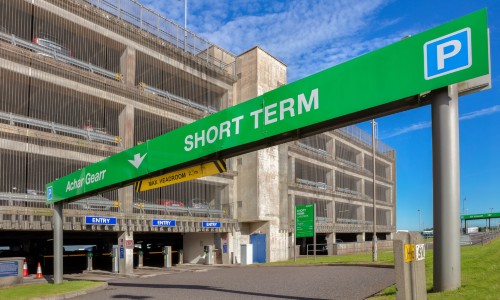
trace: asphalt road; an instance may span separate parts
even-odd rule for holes
[[[395,283],[394,270],[390,268],[381,268],[357,266],[308,266],[260,267],[250,266],[248,267],[236,267],[167,274],[146,278],[130,278],[113,280],[108,282],[108,288],[97,292],[74,298],[79,299],[207,299],[308,299],[364,299]]]

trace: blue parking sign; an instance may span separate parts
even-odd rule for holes
[[[471,32],[470,28],[466,28],[436,39],[435,39],[424,44],[424,63],[425,79],[427,80],[431,79],[468,68],[472,65],[471,36]]]

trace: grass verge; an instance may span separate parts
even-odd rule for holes
[[[432,291],[433,285],[433,251],[429,249],[426,253],[426,283],[428,294],[428,299],[500,299],[500,261],[499,257],[500,251],[500,239],[498,238],[483,246],[479,245],[463,247],[461,249],[461,272],[462,286],[456,290],[436,293]],[[391,286],[372,299],[395,299],[396,291],[396,286]]]
[[[278,265],[291,265],[314,264],[344,263],[361,264],[394,264],[393,255],[392,249],[382,249],[378,251],[378,258],[376,263],[372,262],[372,253],[367,253],[357,254],[337,256],[321,256],[317,255],[316,261],[312,255],[307,258],[299,258],[295,261],[292,260],[279,262],[267,263],[265,265],[273,266]]]
[[[8,287],[0,289],[0,299],[9,299],[24,300],[43,297],[54,296],[62,294],[84,290],[96,287],[105,284],[104,282],[88,281],[84,281],[76,280],[74,281],[65,281],[61,284],[44,284],[22,285]]]

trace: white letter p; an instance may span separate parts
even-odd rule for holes
[[[460,52],[462,44],[459,40],[452,40],[445,43],[438,45],[437,46],[437,54],[438,70],[444,69],[445,65],[445,60],[452,57],[456,55]],[[448,53],[445,53],[445,48],[450,46],[454,49]]]

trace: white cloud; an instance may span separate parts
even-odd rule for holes
[[[291,82],[392,43],[408,34],[407,30],[380,37],[372,36],[384,28],[397,25],[401,18],[389,19],[381,18],[378,12],[393,1],[381,0],[359,0],[355,2],[348,0],[320,0],[316,1],[298,0],[188,0],[188,28],[205,39],[234,53],[239,54],[258,45],[288,65],[288,81]],[[144,4],[182,25],[184,21],[184,0],[165,0],[161,1],[143,0]]]
[[[433,124],[429,121],[422,122],[416,123],[406,127],[400,128],[388,133],[381,136],[381,139],[386,139],[394,137],[415,131],[430,128]],[[460,121],[469,120],[496,113],[500,112],[500,105],[496,105],[491,107],[463,114],[459,118]]]
[[[472,112],[464,114],[461,117],[460,115],[460,120],[468,120],[477,118],[483,116],[493,114],[499,112],[500,112],[500,105],[496,105],[488,108]]]
[[[385,139],[395,137],[404,134],[423,129],[430,128],[433,124],[429,121],[425,121],[427,122],[422,122],[416,123],[406,127],[397,129],[392,132],[385,134],[381,137],[381,139]]]

